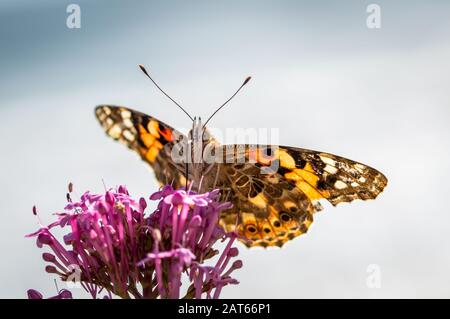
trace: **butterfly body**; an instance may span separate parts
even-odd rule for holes
[[[193,128],[186,136],[160,121],[140,112],[119,106],[101,105],[96,108],[96,115],[108,136],[125,144],[140,155],[142,159],[151,165],[159,182],[163,184],[171,184],[177,188],[185,187],[189,183],[193,190],[200,192],[219,188],[223,200],[232,202],[233,207],[221,213],[220,224],[228,231],[236,231],[248,246],[281,246],[288,241],[306,232],[313,221],[313,214],[322,209],[319,200],[325,199],[334,205],[359,199],[375,199],[388,183],[386,177],[376,170],[366,165],[331,154],[292,147],[257,145],[222,145],[212,137],[203,125],[200,119],[193,120]]]

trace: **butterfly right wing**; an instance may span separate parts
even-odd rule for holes
[[[183,172],[183,164],[177,164],[172,160],[171,153],[175,143],[181,139],[186,137],[181,133],[164,123],[143,113],[122,106],[104,105],[100,105],[96,107],[95,112],[97,118],[107,135],[116,140],[124,144],[139,154],[142,159],[152,167],[160,184],[171,184],[177,188],[185,186],[186,181]]]
[[[247,246],[281,246],[286,242],[306,232],[313,220],[313,214],[322,208],[318,200],[325,199],[334,205],[359,199],[365,200],[376,198],[383,190],[387,183],[386,177],[378,171],[364,164],[331,154],[304,149],[281,146],[239,145],[225,145],[217,149],[215,153],[222,159],[222,163],[216,163],[203,181],[210,187],[221,189],[222,200],[231,202],[234,207],[222,212],[220,224],[228,231],[236,231],[240,235],[250,240]]]

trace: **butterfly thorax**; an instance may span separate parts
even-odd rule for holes
[[[200,117],[194,119],[192,128],[188,134],[188,141],[187,154],[191,156],[186,158],[186,172],[190,183],[193,190],[200,191],[199,186],[201,186],[203,178],[209,171],[215,161],[213,157],[215,148],[218,144],[211,136],[202,123]]]

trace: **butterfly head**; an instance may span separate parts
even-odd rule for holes
[[[192,143],[194,143],[198,142],[202,140],[202,133],[203,129],[202,124],[201,117],[197,117],[195,116],[193,121],[192,124],[192,128],[189,133],[188,135]]]

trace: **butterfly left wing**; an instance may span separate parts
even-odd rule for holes
[[[186,181],[183,173],[183,165],[175,163],[172,159],[171,154],[174,144],[181,138],[186,138],[183,134],[177,131],[168,125],[154,118],[140,112],[121,106],[105,105],[101,105],[95,108],[96,117],[102,126],[107,135],[116,140],[122,143],[139,154],[142,159],[152,167],[158,180],[162,184],[168,184],[172,183],[178,187],[184,186]]]
[[[286,242],[306,232],[313,220],[313,213],[321,209],[319,199],[326,199],[334,205],[356,199],[369,199],[376,198],[386,185],[387,181],[383,174],[363,164],[327,153],[288,147],[271,147],[251,145],[222,146],[223,162],[215,165],[211,172],[216,171],[217,175],[211,174],[203,181],[213,188],[218,187],[222,192],[222,199],[233,202],[233,208],[223,212],[220,224],[228,231],[235,230],[242,236],[249,239],[248,246],[281,246]]]

